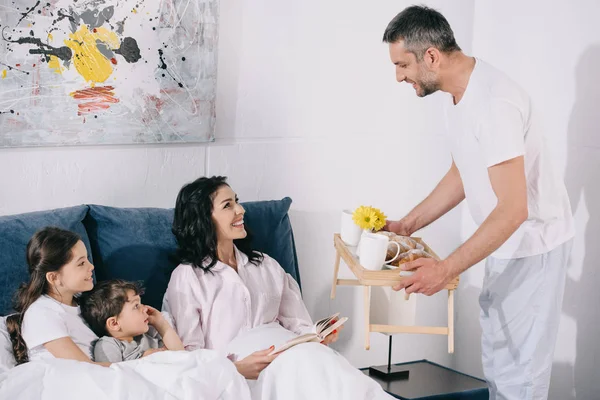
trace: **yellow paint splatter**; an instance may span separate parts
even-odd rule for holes
[[[48,34],[48,40],[51,41],[53,40],[53,35],[49,33]]]
[[[54,71],[55,73],[60,74],[64,71],[64,67],[60,64],[60,60],[55,56],[50,56],[50,60],[48,63],[48,67]]]
[[[6,69],[2,71],[2,75],[1,73],[3,79],[6,78],[7,74],[7,70]]]
[[[72,59],[78,73],[87,81],[97,83],[106,81],[112,73],[113,69],[111,63],[99,50],[96,44],[97,39],[101,41],[110,49],[117,49],[120,45],[118,37],[115,33],[108,30],[102,27],[96,28],[93,32],[88,29],[87,25],[82,25],[76,32],[69,35],[71,40],[65,40],[65,44],[74,52]]]
[[[137,9],[133,8],[135,9],[132,9],[132,13],[137,14]]]

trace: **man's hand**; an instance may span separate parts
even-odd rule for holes
[[[258,379],[259,374],[280,354],[269,355],[274,348],[273,346],[265,350],[255,352],[241,360],[234,363],[239,373],[247,379],[254,380]]]
[[[445,288],[448,283],[454,278],[443,262],[430,258],[421,258],[414,261],[403,264],[399,268],[405,271],[414,271],[413,275],[405,277],[399,284],[393,287],[393,290],[397,291],[405,289],[407,295],[414,293],[421,293],[430,296]]]
[[[402,236],[410,236],[412,233],[408,225],[404,219],[396,221],[387,220],[383,230],[395,233]]]

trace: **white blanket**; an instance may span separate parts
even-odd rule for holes
[[[327,346],[317,343],[305,343],[289,349],[279,355],[259,376],[258,380],[248,382],[253,400],[304,400],[323,399],[332,400],[395,399],[383,390],[379,384],[354,367],[342,356]],[[239,359],[255,351],[265,349],[273,345],[278,346],[296,335],[286,330],[278,324],[274,323],[258,327],[243,333],[233,340],[228,347],[227,351],[237,355]]]
[[[0,399],[42,400],[87,400],[104,399],[109,400],[126,399],[163,400],[170,399],[217,400],[249,400],[250,396],[248,387],[244,378],[238,374],[235,366],[220,353],[209,350],[198,350],[193,352],[161,352],[136,360],[114,364],[108,368],[86,363],[69,360],[54,359],[27,363],[0,374]]]

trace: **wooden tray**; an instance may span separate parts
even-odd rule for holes
[[[374,324],[370,324],[370,308],[371,286],[393,286],[406,278],[399,275],[399,270],[368,270],[361,266],[356,256],[352,254],[341,238],[340,234],[334,234],[334,245],[336,249],[336,256],[331,294],[331,299],[335,299],[337,286],[362,286],[364,295],[364,316],[365,338],[365,349],[370,350],[370,341],[369,336],[371,332],[394,334],[400,333],[409,334],[423,334],[446,335],[448,339],[448,353],[454,353],[454,294],[459,282],[458,276],[444,287],[448,292],[447,312],[448,318],[447,326],[401,326]],[[339,268],[341,259],[343,259],[357,279],[338,279]],[[424,246],[424,249],[434,257],[439,260],[437,255],[421,238],[412,238]]]
[[[338,256],[342,258],[357,278],[360,285],[371,286],[393,286],[405,278],[399,275],[400,269],[367,270],[359,262],[357,257],[351,253],[347,246],[342,240],[340,234],[334,234],[334,245],[337,251]],[[440,260],[439,256],[420,238],[411,238],[424,246],[424,250],[431,254],[435,259]],[[452,290],[457,288],[460,279],[457,277],[448,284],[445,289]],[[340,261],[336,260],[336,264]]]

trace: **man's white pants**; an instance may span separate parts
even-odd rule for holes
[[[482,337],[482,354],[484,374],[489,386],[491,400],[532,400],[547,399],[554,351],[560,317],[565,284],[566,272],[572,244],[572,239],[550,251],[540,255],[516,259],[507,259],[487,258],[484,282],[480,297]]]

